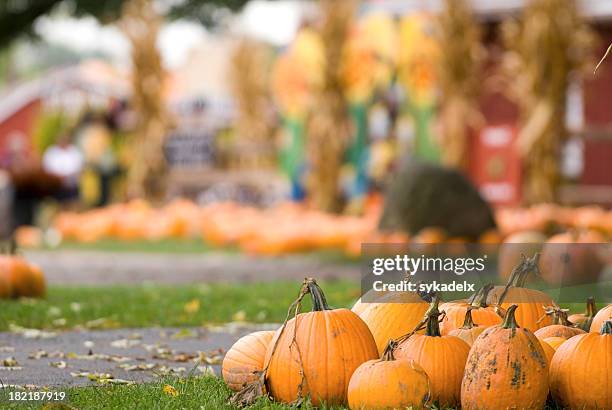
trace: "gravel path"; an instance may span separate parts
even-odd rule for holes
[[[230,253],[212,252],[201,254],[167,254],[135,253],[71,250],[57,250],[55,251],[25,251],[26,257],[31,261],[41,266],[51,284],[72,285],[84,285],[136,284],[144,282],[166,283],[170,284],[204,282],[239,282],[270,281],[288,279],[300,279],[311,274],[325,279],[344,278],[352,278],[359,280],[359,265],[355,264],[322,260],[321,255],[296,255],[267,258]]]
[[[262,329],[277,329],[277,324],[252,326],[231,324],[219,329],[194,328],[188,329],[165,328],[151,329],[126,329],[106,331],[72,331],[54,335],[31,331],[27,334],[0,332],[0,385],[33,386],[68,386],[100,384],[110,375],[115,383],[148,381],[165,374],[187,375],[191,370],[198,374],[212,372],[220,376],[220,364],[226,350],[241,336],[252,331]]]

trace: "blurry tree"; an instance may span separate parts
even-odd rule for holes
[[[441,51],[438,67],[438,77],[441,90],[440,107],[440,119],[442,126],[441,142],[443,163],[463,170],[467,165],[467,136],[469,126],[476,126],[481,120],[478,109],[478,96],[481,85],[481,67],[483,52],[479,27],[472,14],[468,3],[464,0],[445,0],[443,10],[437,20],[437,29]]]
[[[307,151],[309,160],[310,172],[308,176],[307,187],[309,198],[318,209],[330,212],[337,212],[342,209],[339,182],[343,156],[351,132],[348,105],[345,97],[343,75],[343,61],[345,46],[353,19],[355,4],[354,0],[320,0],[322,19],[320,33],[324,49],[325,63],[321,84],[313,90],[313,109],[308,119],[307,128]]]
[[[511,89],[520,107],[522,125],[518,138],[518,149],[523,158],[524,178],[524,197],[527,203],[550,202],[557,200],[557,190],[560,180],[560,159],[562,142],[567,138],[567,130],[565,125],[567,92],[570,79],[570,75],[585,67],[590,60],[593,38],[591,31],[581,16],[574,0],[534,0],[525,8],[522,22],[508,21],[503,28],[508,51],[505,63],[508,70]]]

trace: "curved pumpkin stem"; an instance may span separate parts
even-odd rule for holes
[[[595,297],[591,296],[587,298],[585,316],[587,318],[592,318],[596,315],[597,311],[597,310],[595,302]]]
[[[490,283],[483,286],[469,301],[471,307],[476,308],[484,308],[488,307],[487,302],[488,295],[495,286],[491,283]]]
[[[313,306],[312,311],[319,311],[330,310],[328,305],[324,294],[322,290],[313,278],[306,278],[304,282],[304,290],[306,293],[310,293]]]
[[[468,308],[465,315],[464,322],[461,328],[461,329],[465,329],[468,330],[478,326],[478,325],[474,323],[472,315],[472,309]]]
[[[545,307],[545,315],[548,316],[552,316],[552,325],[561,325],[565,326],[572,327],[574,324],[568,320],[568,313],[567,315],[568,309],[563,309],[557,305],[552,305],[554,306]],[[545,316],[537,321],[540,322]]]
[[[602,334],[600,335],[612,335],[612,320],[608,320],[603,323],[600,333]]]
[[[507,329],[515,329],[521,327],[517,324],[515,316],[515,312],[518,307],[519,306],[515,304],[513,305],[512,305],[507,309],[504,321],[501,326],[502,328]]]
[[[381,361],[392,361],[396,360],[394,354],[395,349],[396,349],[399,344],[399,343],[393,340],[389,340],[389,341],[383,352],[382,356],[380,360]]]
[[[440,337],[441,335],[439,324],[439,317],[441,313],[438,308],[439,304],[439,297],[435,296],[432,301],[431,305],[425,315],[426,325],[426,336]]]
[[[527,258],[524,254],[521,255],[522,259],[513,269],[508,282],[505,286],[504,290],[499,298],[498,305],[502,304],[510,287],[516,287],[520,288],[524,287],[528,275],[533,272],[536,276],[540,275],[538,264],[539,264],[540,253],[535,253],[531,258]]]

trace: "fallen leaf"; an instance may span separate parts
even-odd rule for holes
[[[172,385],[167,384],[163,386],[163,392],[168,395],[172,397],[174,397],[178,396],[179,393],[178,392]]]
[[[1,365],[5,367],[17,367],[18,365],[18,364],[17,360],[13,357],[7,357],[0,362]]]
[[[57,336],[56,332],[43,331],[38,329],[32,329],[26,328],[13,324],[9,324],[9,330],[10,332],[22,335],[25,339],[42,339],[53,338]]]
[[[184,328],[186,329],[182,329],[175,333],[171,336],[171,339],[176,340],[180,340],[188,338],[193,338],[197,336],[197,335],[194,331]]]
[[[29,354],[28,357],[30,359],[38,360],[42,358],[48,357],[48,353],[45,351],[40,349],[35,352]]]
[[[15,351],[15,348],[11,346],[0,346],[0,353],[11,353]]]
[[[59,307],[55,306],[52,306],[48,309],[47,314],[49,316],[57,316],[61,315],[61,310]]]
[[[244,310],[240,310],[233,314],[232,319],[234,321],[240,322],[244,322],[246,319],[246,313]]]
[[[67,363],[64,361],[61,361],[57,362],[51,362],[48,364],[52,367],[55,367],[60,369],[64,369],[67,367]]]
[[[72,302],[70,305],[70,309],[74,312],[76,313],[80,312],[82,308],[81,304],[76,302]]]
[[[62,327],[66,326],[67,322],[68,321],[64,318],[59,318],[52,321],[53,326],[58,327]]]
[[[111,347],[118,348],[128,349],[141,344],[141,340],[127,339],[120,339],[118,340],[112,341],[110,344]]]

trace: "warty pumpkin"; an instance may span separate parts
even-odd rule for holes
[[[389,292],[380,298],[374,303],[367,303],[361,302],[352,308],[358,312],[359,317],[366,323],[374,338],[379,354],[382,354],[389,340],[393,340],[413,330],[417,324],[421,321],[428,308],[428,304],[415,292]]]
[[[463,302],[455,302],[443,303],[440,308],[445,314],[440,324],[440,330],[442,335],[448,335],[452,331],[461,327],[464,323],[466,313],[470,310],[474,321],[480,325],[487,327],[501,323],[501,317],[495,311],[493,307],[487,305],[486,301],[489,293],[493,288],[493,284],[489,284],[482,287],[470,300]]]
[[[556,351],[560,345],[561,346],[566,340],[567,342],[567,338],[561,337],[546,337],[548,338],[540,339],[545,342],[549,345]]]
[[[612,321],[605,321],[599,333],[594,332],[578,335],[568,340],[557,349],[552,361],[550,371],[550,388],[552,396],[560,406],[575,409],[612,409],[612,365]]]
[[[573,325],[568,319],[566,310],[556,306],[552,306],[545,309],[547,315],[552,316],[553,324],[536,330],[534,333],[539,339],[544,339],[550,337],[562,337],[568,339],[579,334],[585,333],[585,331],[579,328],[573,326]]]
[[[591,324],[597,312],[597,310],[594,297],[587,297],[586,305],[586,309],[585,313],[572,314],[568,318],[569,321],[573,323],[586,332],[590,331]]]
[[[481,326],[473,322],[472,314],[473,310],[469,308],[465,314],[463,326],[457,329],[450,331],[447,335],[458,337],[463,340],[471,347],[476,339],[486,328],[485,326]]]
[[[274,399],[288,404],[309,396],[313,405],[317,406],[325,403],[329,405],[342,404],[346,402],[347,387],[351,376],[357,367],[365,362],[379,357],[374,339],[366,324],[354,313],[347,309],[329,309],[324,294],[313,278],[306,279],[302,292],[311,294],[313,307],[311,312],[298,314],[276,332],[268,348],[266,355],[267,370],[265,376],[268,391]]]
[[[438,309],[440,299],[435,295],[432,303],[425,315],[426,327],[425,334],[410,334],[403,338],[399,338],[395,354],[395,358],[413,360],[422,367],[430,378],[432,401],[442,407],[452,407],[460,403],[461,382],[470,346],[457,336],[441,336],[438,319],[441,314]]]
[[[223,360],[222,369],[223,378],[230,389],[234,391],[239,391],[249,383],[256,381],[263,370],[265,357],[268,346],[276,331],[259,331],[251,333],[240,338],[227,352]]]
[[[612,304],[609,305],[600,310],[595,316],[592,321],[590,329],[590,332],[599,332],[605,321],[612,320]]]
[[[533,333],[517,324],[515,316],[518,305],[512,305],[508,309],[503,323],[486,329],[475,341],[469,353],[461,388],[461,405],[463,410],[476,409],[480,410],[491,409],[495,410],[515,408],[528,409],[539,409],[544,407],[548,393],[548,364],[545,353],[540,343]]]
[[[515,313],[515,317],[517,322],[520,326],[533,332],[538,329],[552,324],[552,319],[545,315],[545,311],[544,306],[552,305],[554,301],[550,296],[540,290],[530,289],[525,287],[525,282],[529,274],[533,272],[538,272],[538,266],[539,254],[535,254],[532,258],[524,258],[514,269],[508,282],[505,286],[495,286],[489,294],[488,304],[501,307],[503,310],[507,310],[511,305],[516,304],[518,308]]]
[[[424,369],[412,360],[396,360],[393,353],[395,344],[392,340],[387,347],[381,359],[367,361],[358,367],[351,377],[348,388],[348,400],[349,408],[354,410],[361,409],[375,410],[379,409],[412,408],[424,408],[428,406],[430,399],[430,381]]]

